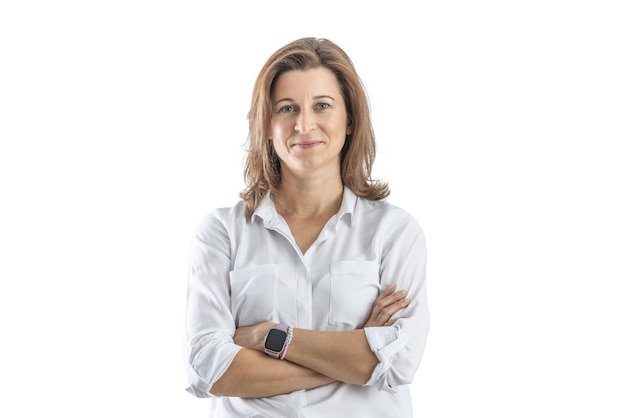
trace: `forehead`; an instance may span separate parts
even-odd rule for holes
[[[297,98],[291,96],[304,96],[330,95],[340,96],[340,88],[339,83],[335,75],[325,67],[303,70],[290,70],[280,75],[274,84],[271,94],[272,99],[280,99],[284,97]],[[339,100],[339,97],[334,98]]]

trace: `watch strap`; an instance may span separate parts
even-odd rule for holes
[[[293,327],[288,327],[287,333],[287,337],[282,351],[280,354],[280,358],[282,361],[285,357],[289,346],[293,337]]]
[[[273,327],[276,329],[280,329],[279,330],[287,332],[289,328],[289,326],[284,324],[280,324],[280,323]]]
[[[276,329],[282,331],[286,333],[286,338],[282,348],[280,351],[274,351],[264,347],[265,353],[271,357],[278,359],[282,359],[281,354],[285,351],[285,347],[288,345],[287,341],[289,338],[290,332],[289,334],[290,326],[283,324],[277,324],[271,329]],[[268,339],[269,331],[265,338]]]

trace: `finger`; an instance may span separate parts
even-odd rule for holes
[[[408,294],[408,292],[404,290],[402,290],[393,293],[385,298],[385,305],[390,305],[399,301],[405,298]]]
[[[386,322],[388,322],[394,314],[408,305],[406,302],[402,302],[409,293],[403,290],[395,292],[396,284],[389,284],[379,295],[374,302],[366,326],[384,326]],[[401,305],[395,305],[399,303]]]
[[[409,304],[411,302],[407,299],[404,299],[387,307],[382,310],[381,314],[385,317],[389,318],[402,309],[406,308]]]
[[[391,284],[385,288],[380,294],[377,299],[382,299],[391,295],[392,295],[395,289],[395,284]]]
[[[411,302],[407,299],[403,299],[393,304],[388,306],[382,310],[380,316],[383,321],[387,321],[394,315],[401,310],[407,307]]]
[[[376,299],[371,312],[370,317],[379,320],[381,315],[385,315],[384,311],[395,304],[402,301],[406,297],[407,293],[406,291],[399,291],[392,294],[388,296]],[[388,316],[383,319],[388,320]]]
[[[374,310],[379,312],[388,307],[402,300],[409,294],[405,291],[399,291],[391,294],[387,296],[380,298],[375,301]]]
[[[383,326],[389,326],[394,324],[400,319],[405,319],[409,317],[407,316],[402,316],[397,318],[396,318],[392,320],[387,321]]]
[[[372,312],[377,311],[381,309],[385,306],[389,304],[389,302],[385,302],[385,300],[389,297],[393,295],[395,288],[395,286],[396,285],[392,284],[388,286],[376,297],[372,308]]]

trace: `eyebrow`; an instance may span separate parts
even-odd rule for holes
[[[322,99],[329,99],[333,101],[335,101],[335,100],[332,96],[328,95],[318,95],[313,97],[313,99],[317,100]],[[295,102],[295,100],[291,98],[283,98],[278,100],[273,104],[275,105],[279,104],[279,103],[284,101],[291,102]]]

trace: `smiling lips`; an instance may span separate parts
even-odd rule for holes
[[[322,143],[322,141],[305,141],[297,143],[296,143],[291,146],[295,148],[305,149],[309,149],[314,147]]]

